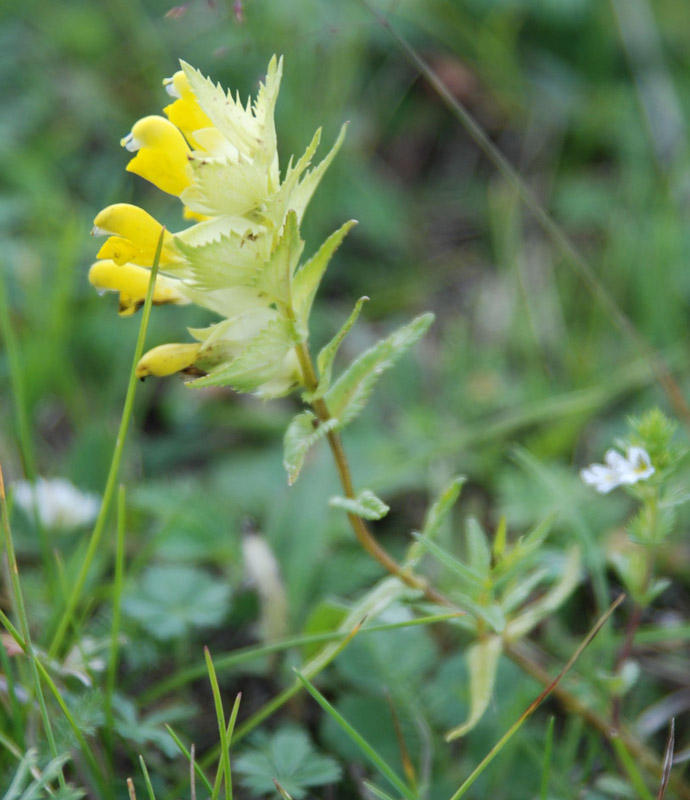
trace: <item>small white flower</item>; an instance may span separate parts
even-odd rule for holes
[[[14,493],[15,503],[30,517],[36,508],[40,522],[45,528],[64,529],[78,527],[91,523],[96,517],[100,509],[101,499],[99,495],[81,491],[65,478],[46,479],[38,478],[35,484],[25,481],[14,482]]]
[[[625,456],[613,449],[606,451],[604,458],[605,464],[594,463],[581,470],[580,475],[582,479],[587,485],[592,486],[600,493],[605,494],[622,485],[631,485],[648,478],[655,472],[648,453],[642,447],[629,447]]]

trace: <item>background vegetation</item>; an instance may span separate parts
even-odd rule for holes
[[[445,549],[461,552],[465,519],[474,515],[492,532],[504,514],[514,535],[557,513],[550,541],[556,551],[578,541],[588,571],[567,604],[533,635],[554,675],[620,588],[606,561],[633,506],[623,493],[600,498],[580,482],[577,469],[600,456],[626,429],[626,417],[657,405],[674,414],[648,361],[519,202],[518,197],[371,13],[357,2],[195,0],[173,9],[167,0],[29,0],[0,10],[3,112],[0,120],[2,271],[20,369],[11,377],[7,336],[0,357],[0,460],[7,483],[35,474],[66,477],[84,490],[102,492],[110,464],[139,318],[117,319],[114,297],[97,298],[85,278],[98,246],[88,235],[95,212],[114,201],[138,202],[175,230],[177,206],[127,172],[119,141],[135,120],[165,104],[161,82],[183,58],[244,96],[254,91],[273,52],[285,55],[285,74],[276,116],[283,158],[301,151],[319,124],[328,143],[349,118],[348,139],[308,212],[304,229],[308,250],[349,217],[361,220],[329,271],[316,315],[315,345],[333,336],[361,294],[372,298],[344,347],[344,361],[414,314],[431,308],[438,320],[426,339],[384,379],[366,413],[345,434],[357,484],[374,489],[393,509],[374,531],[392,552],[401,555],[432,497],[458,472],[468,477],[460,504],[440,535]],[[126,797],[125,777],[140,774],[136,756],[143,752],[159,797],[186,796],[188,767],[163,725],[169,723],[204,755],[219,739],[202,646],[213,653],[227,710],[241,690],[240,724],[295,680],[291,670],[314,652],[299,647],[223,669],[221,655],[237,648],[332,628],[341,608],[356,601],[382,574],[353,539],[342,514],[325,501],[339,490],[326,448],[316,447],[298,484],[288,488],[282,466],[282,433],[300,404],[295,398],[267,403],[221,390],[195,392],[173,378],[140,386],[121,474],[127,506],[119,672],[115,691],[104,678],[110,644],[116,517],[112,515],[66,649],[50,671],[96,756],[102,779],[95,779],[57,705],[48,699],[59,752],[73,751],[70,779],[97,797]],[[672,0],[405,0],[378,6],[473,115],[588,259],[599,281],[688,388],[689,254],[690,7]],[[470,702],[461,631],[436,625],[362,635],[319,677],[319,685],[342,713],[402,775],[407,760],[394,726],[398,718],[418,782],[433,800],[450,795],[541,689],[539,684],[506,658],[501,664],[491,706],[479,726],[461,743],[445,744],[439,734],[463,720]],[[356,797],[372,768],[328,715],[301,694],[233,749],[240,796],[274,793],[273,776],[297,799],[304,791],[326,797]],[[639,797],[607,742],[578,716],[549,701],[482,776],[470,796],[514,799],[540,796],[549,714],[556,717],[546,798]],[[645,615],[634,657],[643,674],[622,704],[639,737],[662,754],[670,717],[677,716],[676,749],[687,747],[687,619],[690,554],[680,535],[658,557],[672,584]],[[15,508],[12,526],[34,641],[46,649],[88,538],[85,529],[43,532],[50,558],[42,558],[35,522]],[[8,786],[20,755],[37,743],[42,766],[50,756],[38,716],[11,687],[30,675],[2,642],[0,787]],[[626,616],[624,609],[579,660],[573,686],[584,695],[610,682]],[[249,581],[242,553],[247,530],[260,533],[280,565],[273,596]],[[160,308],[153,312],[147,343],[175,340],[184,326],[206,321],[198,309]],[[407,606],[394,606],[378,623],[409,620]],[[10,609],[8,582],[3,580],[2,608]]]

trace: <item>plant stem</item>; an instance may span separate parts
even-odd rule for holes
[[[409,587],[421,591],[429,601],[451,607],[452,603],[428,583],[424,578],[401,566],[377,541],[362,518],[349,512],[347,516],[356,537],[366,552],[370,555],[389,572],[397,577]],[[345,496],[349,499],[355,499],[355,494],[351,473],[340,435],[337,431],[331,430],[326,434]],[[309,392],[315,392],[318,381],[309,349],[305,341],[295,347],[306,387]],[[320,423],[328,422],[332,418],[324,398],[317,398],[312,401],[311,405]]]
[[[614,728],[609,719],[588,706],[560,684],[556,684],[552,690],[566,708],[580,716],[609,741],[620,740],[626,750],[654,775],[661,774],[662,765],[656,754],[637,739],[623,723]],[[387,570],[411,587],[422,591],[425,597],[433,602],[452,607],[452,602],[420,576],[402,567],[378,544],[362,518],[348,513],[348,518],[358,540],[367,552]],[[550,686],[552,682],[550,675],[528,651],[524,644],[516,643],[504,643],[504,652],[527,673],[546,686]],[[348,498],[354,498],[354,489],[350,470],[339,433],[330,430],[327,436],[343,490]],[[307,343],[300,343],[296,350],[307,390],[313,393],[319,385]],[[322,398],[317,398],[311,404],[321,424],[332,419],[326,403]],[[673,780],[679,798],[690,800],[690,786],[674,775]]]
[[[7,508],[2,470],[0,467],[0,514],[2,518],[2,526],[12,588],[13,601],[18,619],[25,651],[30,663],[34,682],[34,688],[38,702],[45,732],[53,759],[58,757],[58,753],[48,710],[46,704],[38,669],[38,662],[33,647],[19,576],[18,565],[11,533]],[[66,785],[62,765],[58,773],[59,786],[64,789]]]

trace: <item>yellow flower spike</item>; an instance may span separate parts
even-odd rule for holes
[[[146,353],[138,362],[135,373],[137,378],[142,380],[149,376],[164,377],[187,369],[193,366],[202,346],[200,343],[171,343],[156,347]]]
[[[194,136],[194,132],[213,127],[213,123],[201,108],[192,91],[187,78],[181,69],[170,78],[164,80],[164,84],[169,95],[176,98],[174,102],[164,108],[164,112],[170,121],[180,129],[190,144],[196,148],[203,149],[200,143]]]
[[[189,148],[181,132],[168,120],[163,117],[152,115],[137,121],[129,134],[121,140],[120,144],[128,150],[137,154],[127,165],[126,169],[149,181],[163,191],[178,196],[191,184],[188,165]]]
[[[98,258],[110,259],[119,264],[131,263],[150,267],[153,263],[162,226],[155,218],[139,207],[124,202],[108,206],[99,213],[94,220],[93,235],[110,235],[110,237],[98,253]],[[166,230],[164,234],[163,247],[159,264],[163,267],[181,262],[181,258],[174,248],[174,237]]]
[[[89,272],[89,281],[98,291],[119,291],[119,313],[122,317],[134,314],[144,303],[151,273],[148,269],[130,264],[120,266],[112,260],[102,260],[93,264]],[[173,279],[158,275],[154,286],[153,301],[154,305],[171,304],[186,304],[190,302],[186,296],[177,288],[182,284]]]

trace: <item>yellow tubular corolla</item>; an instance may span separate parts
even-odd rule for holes
[[[123,203],[107,206],[96,216],[92,233],[96,235],[110,235],[108,239],[98,252],[97,257],[114,261],[118,264],[132,263],[149,268],[153,262],[161,231],[163,226],[153,217],[144,210],[134,205]],[[181,262],[180,257],[174,247],[174,237],[165,230],[160,260],[161,267]]]
[[[164,377],[186,369],[193,365],[202,345],[198,343],[179,344],[171,343],[156,347],[144,354],[136,366],[136,378],[143,379],[150,376]]]
[[[164,84],[169,94],[177,99],[163,109],[171,123],[178,127],[192,146],[201,149],[199,142],[194,138],[194,132],[199,130],[213,127],[213,123],[201,108],[189,85],[186,75],[180,70],[170,78],[165,80]]]
[[[89,272],[89,281],[98,291],[119,291],[119,308],[118,313],[122,316],[128,316],[136,312],[143,304],[145,300],[151,274],[148,269],[130,264],[120,266],[111,260],[102,260],[93,264]],[[157,305],[168,304],[186,304],[190,302],[176,287],[180,284],[173,279],[158,275],[156,279],[153,296],[153,303]]]
[[[182,134],[168,119],[153,115],[142,118],[134,125],[130,134],[121,140],[121,145],[133,152],[138,151],[136,156],[127,164],[126,169],[149,181],[163,191],[178,196],[190,185],[188,158],[190,151]]]

